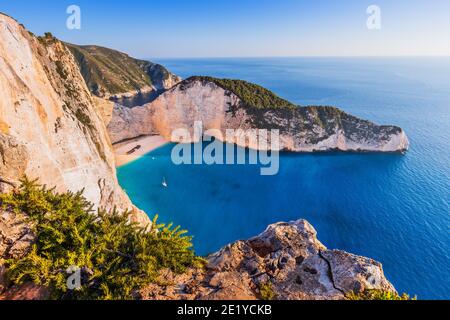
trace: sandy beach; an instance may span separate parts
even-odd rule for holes
[[[160,147],[168,143],[169,142],[160,136],[143,136],[116,144],[113,146],[115,155],[116,166],[119,167],[131,162]]]

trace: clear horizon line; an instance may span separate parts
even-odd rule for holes
[[[137,59],[162,59],[167,60],[174,59],[172,60],[183,59],[256,59],[279,58],[450,58],[450,54],[440,55],[435,55],[429,54],[431,55],[303,55],[269,56],[271,55],[265,56],[166,56],[140,57]]]

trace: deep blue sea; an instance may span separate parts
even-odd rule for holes
[[[135,203],[151,215],[158,214],[161,222],[172,222],[185,228],[193,235],[196,252],[203,255],[216,251],[225,244],[259,234],[271,223],[305,218],[317,229],[319,238],[328,248],[335,248],[370,257],[382,262],[387,276],[399,291],[417,295],[419,299],[439,299],[450,298],[450,65],[450,58],[382,58],[273,58],[269,59],[209,59],[163,60],[157,61],[184,78],[193,75],[206,75],[247,80],[265,86],[284,98],[302,105],[333,105],[357,116],[383,124],[394,124],[405,128],[411,143],[411,149],[406,155],[382,154],[286,154],[281,157],[279,174],[271,177],[261,176],[258,166],[175,166],[170,162],[171,144],[117,170],[120,182]],[[169,186],[165,188],[160,184],[165,177]]]

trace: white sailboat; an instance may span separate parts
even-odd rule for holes
[[[168,187],[168,185],[165,176],[163,179],[162,186],[166,188]]]

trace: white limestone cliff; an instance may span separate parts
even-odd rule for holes
[[[19,179],[25,175],[31,178],[38,178],[41,183],[56,187],[59,192],[84,190],[84,196],[97,207],[125,209],[134,209],[132,203],[120,187],[115,174],[114,158],[105,125],[94,107],[93,101],[72,55],[62,43],[51,37],[37,39],[9,16],[0,14],[0,168],[0,191],[5,191],[19,184]],[[137,220],[145,221],[147,217],[135,209]]]
[[[226,140],[225,135],[227,129],[280,129],[280,150],[299,152],[332,151],[403,152],[408,149],[409,143],[405,132],[400,128],[393,126],[380,126],[367,121],[356,118],[332,107],[304,107],[280,109],[262,109],[246,107],[240,98],[234,93],[226,90],[212,82],[188,79],[177,85],[160,96],[154,101],[146,105],[130,109],[119,106],[115,107],[108,129],[113,143],[142,135],[155,134],[160,134],[169,141],[180,142],[171,135],[176,130],[182,128],[190,131],[193,137],[194,122],[201,121],[205,130],[218,129],[227,142],[236,143],[242,146],[258,149],[259,146],[248,140],[243,141],[235,138]]]

